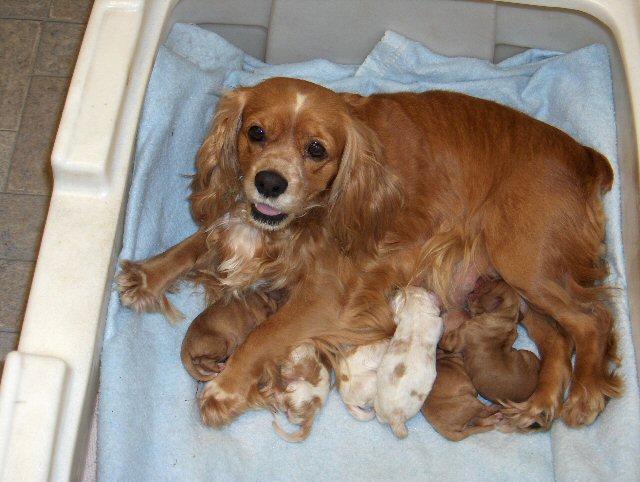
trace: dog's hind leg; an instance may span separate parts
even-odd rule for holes
[[[611,343],[613,326],[613,319],[606,306],[610,293],[602,284],[608,272],[606,264],[603,260],[604,217],[597,193],[590,193],[586,181],[577,183],[567,176],[563,181],[564,189],[548,189],[543,197],[531,191],[524,197],[510,195],[504,202],[510,202],[512,211],[521,213],[517,218],[505,216],[499,205],[486,213],[484,234],[486,248],[497,271],[525,300],[532,309],[553,319],[565,330],[575,347],[575,364],[569,396],[562,409],[562,417],[569,426],[576,427],[591,424],[603,409],[608,398],[621,396],[623,383],[608,365],[617,360]],[[560,393],[563,387],[558,384],[565,374],[551,373],[548,357],[566,357],[567,343],[563,342],[554,348],[546,347],[543,356],[539,385],[555,383],[556,393]],[[534,200],[540,205],[536,212],[526,203]],[[532,396],[533,401],[539,401],[541,390],[537,389]],[[500,237],[499,233],[511,233],[511,237]],[[552,405],[547,401],[547,409],[552,410]]]
[[[550,333],[537,344],[541,349],[542,363],[538,387],[527,402],[525,414],[534,411],[536,403],[545,404],[542,399],[543,394],[551,395],[551,386],[556,388],[555,394],[563,394],[566,375],[566,359],[571,350],[569,340],[574,343],[576,359],[569,395],[562,409],[562,418],[568,426],[576,427],[591,424],[604,407],[608,398],[622,396],[622,380],[611,370],[610,363],[617,360],[611,342],[613,320],[603,301],[599,300],[604,291],[600,288],[584,288],[577,286],[566,288],[550,280],[544,280],[537,290],[521,290],[529,304],[539,311],[543,307],[545,312],[558,323],[569,336],[569,339],[557,330],[543,329],[544,325],[534,316],[529,316],[526,327],[531,330],[531,325],[536,324],[535,329]],[[547,401],[549,423],[552,418],[558,415],[553,407],[557,404],[557,397],[552,404]],[[535,333],[532,338],[536,339]]]
[[[576,361],[569,396],[563,407],[562,417],[566,424],[573,427],[591,424],[603,409],[608,399],[621,396],[623,388],[622,380],[610,365],[618,360],[609,341],[613,336],[613,319],[603,302],[593,297],[581,295],[589,289],[577,287],[568,292],[569,297],[555,298],[547,295],[548,302],[546,307],[550,313],[571,335],[575,344]]]

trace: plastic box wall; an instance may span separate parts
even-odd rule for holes
[[[640,139],[635,127],[640,125],[640,4],[639,0],[529,0],[496,2],[488,0],[242,0],[96,0],[73,76],[53,152],[54,188],[18,349],[7,357],[0,390],[0,480],[73,480],[81,477],[98,384],[99,366],[106,307],[120,245],[136,129],[145,92],[157,49],[175,22],[192,22],[215,31],[251,54],[273,63],[297,61],[318,57],[348,63],[360,62],[387,29],[395,30],[443,54],[472,56],[497,61],[529,47],[568,51],[597,42],[607,45],[612,61],[622,187],[623,231],[629,295],[636,352],[640,353],[640,245],[638,155]]]

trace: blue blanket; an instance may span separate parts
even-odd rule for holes
[[[617,181],[605,200],[608,219],[607,236],[612,273],[609,282],[622,289],[614,308],[626,383],[625,397],[612,401],[592,426],[574,431],[558,421],[548,433],[528,434],[484,433],[453,444],[440,437],[420,415],[409,421],[409,438],[397,441],[387,426],[356,421],[348,413],[334,389],[316,420],[312,435],[300,445],[284,442],[271,430],[272,415],[265,411],[249,412],[224,429],[216,430],[201,425],[196,402],[198,386],[180,365],[180,345],[189,323],[203,308],[202,291],[187,285],[170,299],[187,318],[175,327],[159,314],[140,315],[122,307],[116,294],[111,297],[103,350],[100,393],[98,451],[99,476],[103,480],[401,480],[424,479],[473,480],[636,480],[640,473],[640,401],[627,305],[621,238],[619,185]],[[214,34],[191,25],[176,25],[158,55],[148,89],[139,129],[134,172],[126,219],[122,259],[141,259],[157,254],[195,231],[186,200],[196,152],[207,131],[222,89],[257,83],[273,75],[305,78],[336,90],[362,93],[448,89],[496,100],[563,129],[582,142],[606,154],[617,170],[615,124],[608,56],[605,47],[596,45],[567,54],[530,50],[496,65],[472,58],[450,58],[436,55],[421,45],[389,31],[361,65],[339,65],[322,60],[279,66],[268,65],[248,56]],[[522,333],[517,345],[532,348],[531,342]]]

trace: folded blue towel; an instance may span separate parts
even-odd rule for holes
[[[607,235],[612,273],[609,282],[622,289],[614,308],[626,383],[625,397],[612,401],[593,425],[576,431],[557,421],[548,433],[526,434],[484,433],[456,443],[443,440],[419,414],[409,422],[409,438],[398,441],[386,425],[358,422],[348,414],[335,390],[319,414],[310,437],[300,445],[284,442],[272,431],[270,414],[264,410],[245,414],[225,429],[217,430],[201,425],[196,402],[198,386],[180,365],[180,346],[190,320],[203,309],[202,292],[187,285],[170,299],[188,320],[174,327],[158,314],[138,315],[120,305],[117,294],[111,296],[102,359],[98,437],[99,475],[102,480],[402,480],[425,479],[470,480],[637,480],[640,473],[640,401],[626,296],[621,237],[619,184],[618,180],[606,198]],[[159,54],[148,88],[140,127],[121,258],[140,259],[159,253],[195,231],[187,201],[195,154],[207,131],[222,89],[254,84],[274,75],[304,78],[337,90],[362,93],[447,89],[495,100],[557,126],[608,156],[617,174],[615,124],[608,56],[605,47],[596,45],[568,54],[531,50],[496,65],[476,59],[443,57],[395,33],[389,31],[361,65],[339,65],[322,60],[280,66],[268,65],[248,56],[213,33],[194,26],[176,24]],[[518,339],[518,346],[533,347],[524,334]]]

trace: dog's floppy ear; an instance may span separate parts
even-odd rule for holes
[[[385,162],[383,148],[374,132],[357,119],[348,118],[344,121],[347,128],[347,138],[338,173],[332,187],[329,203],[329,219],[334,235],[340,244],[342,250],[349,254],[361,251],[372,253],[401,207],[403,200],[403,191],[398,177]]]
[[[239,178],[239,166],[237,156],[237,136],[241,125],[242,111],[245,103],[246,89],[237,89],[224,95],[219,102],[210,132],[201,147],[197,155],[195,176],[192,182],[192,193],[190,197],[192,214],[195,221],[202,226],[209,225],[229,209],[240,191]]]

